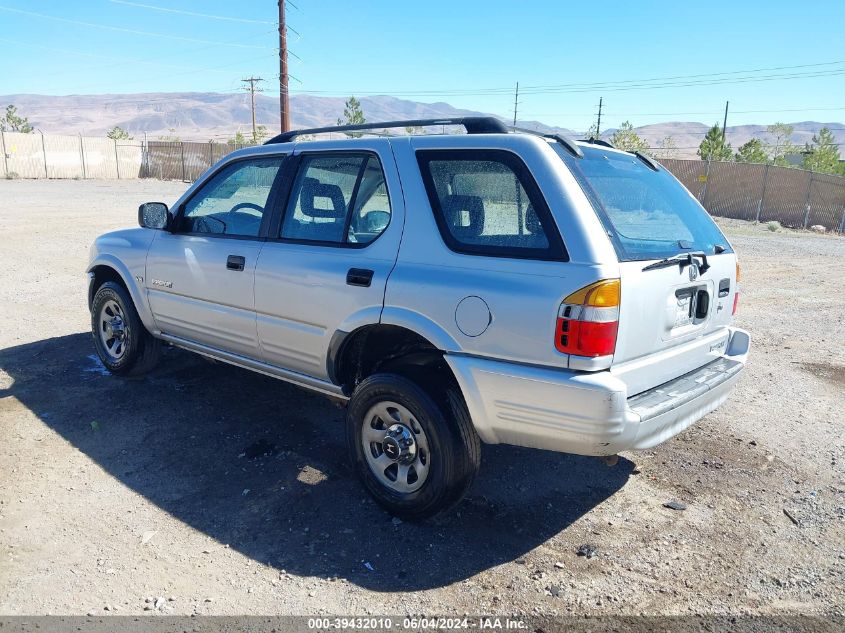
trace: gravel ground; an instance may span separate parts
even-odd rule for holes
[[[720,220],[739,253],[744,272],[738,324],[753,332],[752,354],[745,377],[725,405],[680,436],[654,450],[625,454],[615,468],[595,459],[500,446],[484,446],[481,476],[457,512],[433,524],[418,526],[392,520],[369,500],[346,465],[342,431],[343,412],[322,398],[271,379],[171,349],[153,375],[131,381],[103,375],[88,332],[84,271],[89,243],[102,231],[134,224],[136,204],[148,200],[173,201],[186,185],[151,181],[1,181],[0,186],[0,311],[0,614],[465,614],[833,614],[845,604],[845,299],[841,286],[845,239]],[[681,512],[663,506],[673,500],[687,505]],[[576,554],[586,544],[592,556]]]

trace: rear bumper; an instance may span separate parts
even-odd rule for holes
[[[482,440],[488,443],[502,443],[586,455],[610,455],[625,450],[652,447],[676,435],[724,402],[744,369],[751,339],[745,331],[731,328],[726,353],[718,359],[687,374],[629,399],[625,382],[607,371],[589,373],[533,367],[463,356],[446,354],[446,359],[460,383],[473,423]]]

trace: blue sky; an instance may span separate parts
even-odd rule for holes
[[[845,120],[845,1],[687,2],[506,2],[497,0],[439,2],[292,0],[288,7],[290,61],[291,91],[340,96],[386,94],[427,102],[444,101],[456,106],[511,116],[514,84],[520,81],[519,117],[582,130],[594,120],[599,96],[604,98],[603,126],[614,127],[627,118],[637,125],[670,120],[713,122],[721,119],[726,99],[732,103],[729,124]],[[278,67],[275,0],[77,0],[0,0],[0,93],[79,94],[190,91],[237,92],[242,76],[264,76],[269,95],[277,88]]]

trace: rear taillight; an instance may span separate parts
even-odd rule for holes
[[[556,324],[555,341],[556,349],[562,353],[591,357],[610,355],[614,353],[618,327],[620,292],[620,279],[612,279],[597,282],[585,287],[566,297],[560,307]]]

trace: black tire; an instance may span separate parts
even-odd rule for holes
[[[120,285],[114,282],[105,282],[97,290],[92,301],[91,314],[92,333],[97,354],[105,367],[112,373],[118,375],[139,375],[149,372],[158,362],[161,351],[161,342],[153,337],[145,328],[127,291]],[[116,303],[122,315],[123,335],[122,341],[125,346],[117,358],[109,352],[100,334],[102,323],[101,315],[105,306]]]
[[[480,441],[474,429],[462,397],[454,387],[430,383],[423,388],[419,383],[397,374],[381,373],[372,375],[358,385],[348,405],[346,426],[347,446],[353,466],[368,491],[382,507],[392,514],[404,520],[421,521],[445,512],[459,503],[472,484],[480,464]],[[398,492],[384,484],[374,472],[365,456],[362,437],[365,418],[373,406],[389,401],[402,405],[410,412],[425,434],[430,454],[430,463],[425,481],[419,489],[412,492]]]

